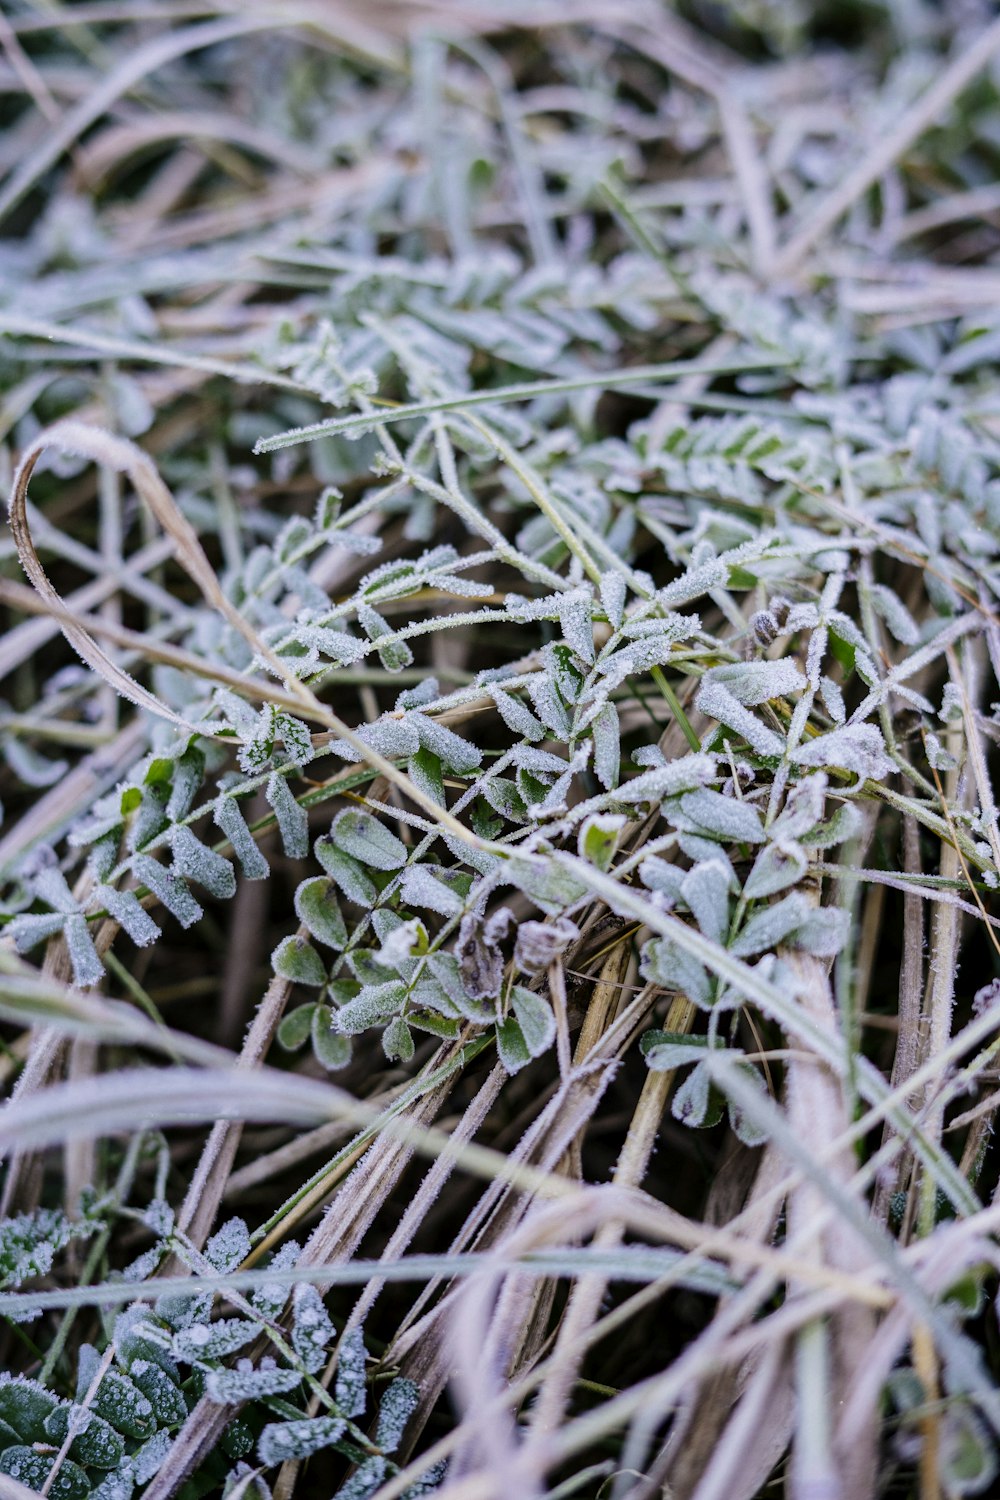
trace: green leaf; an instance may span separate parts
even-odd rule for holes
[[[530,1056],[537,1057],[547,1051],[555,1039],[556,1023],[551,1007],[543,997],[521,986],[514,985],[511,991],[511,1003]]]
[[[272,963],[275,973],[296,983],[311,987],[321,987],[326,984],[328,975],[321,959],[316,951],[307,940],[296,935],[292,935],[285,939],[277,946],[272,955]]]
[[[338,814],[331,827],[331,837],[339,849],[368,867],[386,871],[396,870],[405,864],[407,856],[406,846],[374,816],[359,809],[349,809]]]
[[[375,905],[378,895],[378,889],[360,863],[335,845],[331,837],[327,834],[316,841],[314,848],[321,865],[334,880],[348,900],[369,909]]]
[[[298,1050],[310,1038],[315,1011],[322,1008],[313,1003],[308,1003],[293,1009],[284,1016],[277,1029],[277,1041],[284,1050],[291,1051]]]
[[[333,1029],[333,1012],[325,1005],[314,1006],[311,1021],[311,1036],[314,1055],[324,1068],[330,1071],[335,1071],[344,1067],[350,1062],[353,1050],[350,1037]]]
[[[316,940],[339,951],[344,949],[348,942],[348,932],[336,896],[335,882],[330,878],[321,876],[303,882],[298,886],[295,897],[295,909],[299,920]]]

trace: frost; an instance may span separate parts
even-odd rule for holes
[[[155,860],[145,855],[135,855],[132,862],[133,871],[137,879],[153,893],[184,928],[192,927],[203,915],[202,908],[192,895],[185,882],[167,870]]]
[[[355,1418],[364,1413],[366,1405],[366,1367],[364,1341],[360,1329],[355,1328],[344,1334],[338,1347],[335,1398],[338,1407],[348,1418]]]
[[[260,1325],[249,1320],[237,1318],[224,1318],[210,1324],[198,1323],[175,1334],[172,1343],[172,1352],[177,1359],[194,1364],[223,1358],[245,1347],[260,1331]]]
[[[406,905],[434,911],[445,917],[454,916],[462,910],[463,904],[461,897],[440,877],[436,866],[422,865],[413,865],[404,870],[400,878],[400,887],[402,899]]]
[[[137,946],[147,946],[159,937],[160,930],[153,918],[146,912],[133,892],[129,890],[116,890],[110,886],[102,885],[96,888],[91,900],[91,910],[107,910]]]
[[[305,1369],[311,1373],[317,1373],[325,1362],[327,1349],[335,1337],[335,1330],[316,1287],[304,1283],[296,1286],[293,1298],[294,1322],[292,1333],[292,1343]]]
[[[702,680],[703,686],[721,686],[739,704],[745,707],[759,706],[769,700],[789,696],[807,687],[806,679],[792,660],[784,658],[776,661],[747,662],[713,668],[706,672]]]
[[[217,798],[213,808],[213,817],[216,824],[229,840],[245,877],[252,880],[266,879],[270,873],[268,862],[260,851],[250,831],[238,802],[234,796],[223,794]]]
[[[298,936],[290,936],[277,945],[272,955],[272,966],[276,974],[295,983],[314,988],[323,987],[328,981],[328,974],[321,958],[308,941]]]
[[[291,1460],[303,1459],[337,1442],[343,1433],[346,1425],[344,1417],[329,1415],[271,1424],[264,1428],[258,1441],[258,1457],[266,1468]]]
[[[234,1217],[223,1224],[217,1232],[211,1236],[206,1245],[204,1253],[206,1258],[215,1269],[224,1272],[236,1269],[248,1256],[251,1250],[251,1240],[248,1228],[243,1219]]]
[[[296,1369],[281,1369],[272,1363],[265,1363],[255,1370],[249,1360],[240,1360],[234,1368],[213,1370],[206,1376],[205,1393],[210,1399],[220,1404],[234,1404],[294,1392],[301,1384],[302,1376]]]
[[[284,776],[274,771],[268,779],[265,790],[265,796],[276,817],[284,852],[291,859],[303,859],[309,854],[308,823],[307,814],[294,797]]]
[[[543,972],[555,958],[562,954],[580,936],[578,926],[567,918],[560,917],[549,923],[530,921],[519,924],[515,943],[514,960],[516,967],[525,973],[534,974]]]
[[[317,877],[301,883],[296,890],[295,901],[295,910],[299,920],[316,940],[339,951],[343,950],[348,941],[347,929],[336,898],[334,882],[329,878]]]
[[[331,827],[331,837],[339,849],[369,868],[388,871],[400,868],[406,861],[406,847],[402,841],[373,816],[361,810],[349,809],[337,815]]]
[[[174,871],[200,885],[217,899],[229,899],[235,894],[236,882],[234,870],[230,862],[198,841],[187,827],[177,826],[171,832]]]
[[[381,1398],[374,1442],[386,1453],[394,1453],[401,1442],[406,1425],[417,1406],[419,1397],[418,1387],[410,1380],[399,1378],[391,1382]]]
[[[882,780],[894,772],[894,765],[887,755],[880,730],[871,723],[849,725],[818,737],[798,747],[792,754],[798,764],[810,767],[835,767],[856,773],[861,779]]]
[[[767,728],[747,709],[743,707],[724,684],[703,679],[695,701],[696,707],[707,716],[714,718],[741,737],[752,750],[765,757],[781,757],[784,747],[782,740],[771,730]]]

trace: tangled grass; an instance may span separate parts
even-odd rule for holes
[[[996,1324],[1000,829],[992,781],[1000,722],[1000,460],[997,140],[1000,27],[987,4],[519,0],[302,0],[286,5],[22,0],[0,13],[0,453],[11,527],[1,544],[0,1070],[9,1100],[0,1114],[0,1492],[85,1500],[414,1496],[848,1500],[994,1493],[1000,1420]]]

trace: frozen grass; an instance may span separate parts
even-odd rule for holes
[[[843,1500],[994,1493],[1000,1425],[995,1324],[1000,833],[991,782],[1000,727],[1000,458],[997,145],[1000,27],[987,4],[625,3],[336,0],[289,6],[21,2],[0,14],[0,439],[11,531],[1,543],[1,1042],[0,1493],[85,1497],[552,1497]]]

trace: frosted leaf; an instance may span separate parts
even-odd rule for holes
[[[793,753],[793,757],[800,765],[820,767],[834,767],[853,772],[861,779],[881,780],[893,773],[894,765],[886,753],[881,731],[873,724],[864,723],[848,725],[816,738],[798,747]]]
[[[749,1147],[756,1147],[764,1144],[768,1137],[766,1131],[749,1116],[734,1100],[730,1099],[728,1103],[728,1114],[733,1131],[741,1143]],[[762,1101],[767,1100],[767,1089],[763,1079],[756,1068],[748,1064],[737,1064],[738,1070],[743,1079],[751,1085],[761,1097]]]
[[[289,858],[302,859],[308,855],[309,849],[308,820],[306,812],[296,800],[284,776],[274,772],[268,779],[265,789],[266,799],[274,812],[277,821],[284,852]]]
[[[156,1420],[152,1404],[130,1377],[112,1368],[103,1376],[91,1408],[121,1434],[141,1440],[155,1431]]]
[[[396,698],[395,707],[396,712],[405,712],[411,709],[431,705],[441,696],[440,684],[436,677],[430,676],[423,679],[414,686],[403,689]]]
[[[135,1484],[133,1467],[129,1459],[119,1469],[104,1476],[99,1483],[91,1491],[91,1500],[131,1500]]]
[[[235,796],[223,794],[217,798],[213,808],[213,820],[229,840],[245,877],[252,880],[266,879],[271,871],[268,863],[255,842]]]
[[[176,1358],[186,1363],[195,1364],[223,1358],[243,1348],[261,1332],[259,1323],[239,1318],[223,1318],[211,1323],[199,1323],[175,1333],[172,1343],[172,1351]]]
[[[335,881],[347,899],[364,908],[370,908],[375,905],[378,895],[377,887],[360,863],[337,847],[328,834],[318,839],[313,847],[321,865]]]
[[[34,914],[28,913],[19,915],[6,925],[4,929],[5,936],[13,939],[18,952],[27,953],[39,943],[59,933],[63,927],[67,917],[61,912]]]
[[[394,1453],[400,1444],[406,1425],[416,1408],[419,1400],[419,1389],[413,1381],[403,1378],[397,1378],[390,1383],[383,1394],[380,1402],[374,1443],[385,1453]]]
[[[380,984],[363,986],[358,995],[341,1006],[334,1012],[333,1023],[335,1030],[346,1036],[359,1035],[370,1028],[387,1022],[406,1001],[407,989],[403,981],[393,980]]]
[[[714,558],[707,562],[691,567],[672,583],[657,592],[656,599],[663,608],[670,609],[693,601],[711,590],[727,583],[729,570],[727,565],[722,559]]]
[[[831,719],[837,724],[843,724],[846,719],[846,709],[842,691],[839,684],[825,674],[820,680],[819,690],[821,699]]]
[[[754,913],[731,945],[731,950],[736,956],[747,957],[776,948],[808,918],[811,909],[805,896],[794,892],[777,903]]]
[[[306,725],[271,703],[263,707],[255,720],[252,736],[243,744],[239,754],[239,765],[248,774],[257,774],[264,770],[275,754],[278,744],[282,745],[288,758],[296,765],[305,765],[313,756],[311,733]]]
[[[366,1365],[363,1336],[360,1329],[355,1328],[344,1334],[338,1347],[336,1381],[334,1394],[336,1403],[341,1412],[349,1418],[356,1418],[364,1413],[366,1405],[366,1389],[365,1385]]]
[[[799,845],[793,841],[776,839],[760,852],[744,885],[744,896],[749,899],[757,899],[774,894],[798,882],[806,874],[808,863],[805,853]]]
[[[781,812],[771,825],[769,834],[773,838],[797,839],[805,834],[819,822],[823,815],[828,784],[828,779],[823,771],[802,777],[789,792]]]
[[[174,871],[198,884],[218,899],[229,899],[235,894],[236,886],[235,872],[229,861],[198,841],[188,827],[178,825],[170,832]]]
[[[132,1466],[135,1479],[138,1484],[144,1484],[158,1472],[168,1458],[174,1440],[168,1432],[159,1431],[146,1442],[132,1457]]]
[[[86,919],[82,915],[74,914],[66,917],[63,932],[72,967],[74,985],[86,987],[100,983],[104,977],[105,971],[92,940]]]
[[[205,1394],[220,1405],[234,1404],[294,1392],[301,1384],[302,1376],[297,1370],[264,1365],[255,1370],[250,1361],[243,1359],[234,1367],[210,1371],[205,1378]]]
[[[339,951],[347,947],[348,937],[347,929],[336,898],[334,882],[330,878],[321,876],[303,882],[298,886],[295,896],[295,910],[299,920],[316,940]]]
[[[703,934],[712,940],[721,943],[728,931],[729,919],[728,889],[729,885],[729,869],[720,862],[714,860],[697,863],[684,878],[681,887],[681,895],[693,914]]]
[[[642,976],[670,991],[680,992],[699,1008],[707,1008],[711,999],[711,978],[703,965],[678,945],[667,939],[659,938],[647,941],[641,952],[640,972]]]
[[[253,1294],[252,1305],[263,1317],[275,1318],[282,1310],[290,1294],[292,1284],[273,1281],[264,1282]],[[291,1269],[296,1264],[301,1254],[301,1248],[296,1241],[288,1241],[279,1247],[272,1257],[268,1266],[269,1272]]]
[[[925,746],[928,762],[933,769],[940,771],[949,771],[955,769],[958,764],[957,758],[943,747],[937,735],[929,731],[926,733]]]
[[[493,1006],[471,996],[462,975],[458,960],[453,953],[431,953],[426,960],[426,967],[441,992],[434,1003],[439,1004],[444,1015],[463,1015],[480,1025],[493,1019]],[[421,1003],[426,1003],[420,992]]]
[[[400,1500],[421,1500],[436,1493],[442,1485],[447,1473],[447,1460],[440,1460],[431,1467],[403,1492]],[[342,1491],[335,1499],[342,1500]]]
[[[795,928],[791,938],[792,946],[819,957],[835,957],[845,945],[849,934],[850,916],[848,911],[838,908],[826,907],[812,910],[801,924]]]
[[[372,815],[360,809],[349,809],[337,814],[331,828],[331,837],[338,848],[368,867],[386,871],[396,870],[406,863],[407,849],[401,840]]]
[[[811,848],[826,849],[850,840],[858,836],[863,826],[863,816],[853,803],[843,803],[836,810],[830,819],[803,836],[803,843]]]
[[[664,799],[701,786],[715,775],[715,761],[707,755],[691,754],[663,766],[656,766],[625,783],[619,790],[619,799],[633,803],[659,803]]]
[[[594,745],[594,771],[602,786],[611,791],[618,783],[620,766],[620,728],[617,710],[609,701],[600,710],[591,723],[591,733]]]
[[[0,1456],[0,1475],[6,1475],[30,1490],[41,1491],[55,1463],[55,1454],[37,1452],[29,1446],[15,1445],[5,1449]],[[84,1470],[72,1460],[65,1459],[48,1492],[53,1500],[85,1500],[91,1493],[90,1483]]]
[[[292,1344],[306,1370],[316,1374],[325,1364],[327,1349],[335,1337],[335,1329],[328,1315],[321,1296],[316,1287],[307,1283],[301,1283],[295,1287],[293,1295],[294,1323],[292,1333]]]
[[[724,684],[707,680],[707,673],[699,688],[695,701],[696,708],[707,716],[716,720],[739,735],[752,749],[762,756],[778,758],[784,753],[783,741],[737,701]]]
[[[621,814],[594,814],[584,820],[580,827],[578,835],[578,851],[580,858],[602,871],[610,870],[619,839],[627,821]]]
[[[499,995],[503,975],[504,959],[499,946],[512,915],[508,908],[502,908],[488,922],[476,912],[467,913],[462,920],[456,945],[456,954],[466,993],[473,999],[493,998]]]
[[[713,1102],[711,1095],[711,1080],[707,1068],[701,1063],[696,1065],[675,1091],[671,1104],[671,1113],[676,1120],[692,1128],[708,1128],[715,1125],[721,1116],[721,1107]]]
[[[671,905],[681,898],[681,889],[684,871],[657,856],[647,856],[642,862],[639,869],[640,878],[647,889],[667,897]]]
[[[406,1062],[414,1058],[415,1046],[411,1030],[402,1016],[395,1016],[383,1032],[382,1041],[383,1050],[388,1061],[393,1062],[399,1061]]]
[[[514,694],[506,692],[499,684],[490,684],[489,692],[504,723],[511,732],[532,741],[541,740],[545,734],[545,727],[539,720]]]
[[[539,719],[560,740],[567,741],[572,731],[572,723],[570,715],[557,690],[554,682],[549,674],[539,672],[528,677],[524,682]]]
[[[644,1034],[640,1041],[640,1050],[650,1070],[662,1072],[671,1071],[683,1066],[703,1060],[708,1042],[706,1037],[652,1030]]]
[[[919,641],[919,630],[911,615],[894,591],[881,584],[875,584],[869,589],[871,602],[877,612],[884,620],[889,630],[896,640],[904,644],[913,645]]]
[[[308,1003],[297,1007],[286,1013],[277,1028],[276,1037],[279,1045],[283,1050],[294,1051],[303,1046],[310,1036],[314,1012],[317,1008],[314,1003]]]
[[[959,722],[963,717],[964,711],[961,691],[956,683],[949,681],[944,685],[940,713],[940,717],[944,722],[951,723]]]
[[[510,1015],[496,1026],[497,1048],[499,1060],[509,1075],[514,1075],[522,1069],[531,1061],[532,1055],[517,1019],[514,1015]]]
[[[736,702],[745,707],[757,706],[772,699],[786,697],[806,688],[806,680],[793,660],[785,658],[775,661],[766,660],[733,664],[708,669],[701,683],[722,685]]]
[[[118,890],[102,884],[95,889],[90,905],[92,910],[106,910],[122,928],[136,946],[146,946],[155,941],[160,934],[160,929],[131,890]]]
[[[727,797],[710,788],[701,788],[680,797],[675,808],[689,824],[697,828],[733,841],[754,844],[764,842],[765,835],[759,812],[752,804],[735,797]],[[672,808],[664,810],[667,817],[674,822],[675,816]]]
[[[4,1372],[0,1379],[0,1418],[27,1442],[43,1440],[45,1435],[45,1421],[58,1405],[57,1400],[37,1382],[23,1377],[12,1377]]]
[[[557,916],[585,895],[587,889],[582,880],[554,859],[525,858],[514,856],[505,865],[504,878],[529,897],[543,911]]]
[[[367,1500],[374,1495],[381,1484],[386,1472],[386,1460],[378,1454],[366,1459],[336,1492],[332,1500]]]
[[[303,1459],[337,1442],[347,1425],[341,1416],[326,1415],[266,1425],[258,1441],[257,1451],[261,1463],[267,1468],[290,1460]]]
[[[522,973],[535,974],[543,972],[555,958],[561,955],[580,936],[578,926],[567,918],[560,917],[549,923],[528,920],[518,925],[513,962]]]
[[[416,918],[396,925],[383,939],[377,960],[387,968],[393,969],[405,976],[412,971],[411,959],[427,949],[428,943],[428,935],[423,923]]]
[[[382,616],[368,604],[361,604],[358,610],[358,620],[370,640],[375,643],[382,666],[388,671],[393,672],[400,671],[411,665],[413,660],[412,652],[405,641],[384,639],[393,635],[391,628]]]
[[[359,661],[365,654],[364,643],[348,633],[313,624],[308,623],[297,626],[298,633],[305,642],[314,647],[323,655],[339,665],[348,665]]]
[[[467,775],[482,764],[482,751],[426,714],[414,713],[409,716],[409,724],[416,730],[421,746],[438,757],[446,768],[458,775]]]
[[[390,716],[383,716],[372,723],[360,727],[356,732],[357,736],[371,748],[388,758],[411,756],[419,749],[420,741],[409,717],[401,719]],[[359,762],[362,758],[361,752],[345,741],[339,740],[332,743],[330,748],[342,758],[352,762]]]
[[[588,588],[566,592],[559,600],[559,615],[564,639],[580,659],[588,664],[593,663],[595,654],[594,649],[592,611],[592,597]]]
[[[272,965],[275,973],[295,983],[316,988],[324,986],[328,980],[328,975],[322,960],[317,952],[307,940],[297,935],[291,935],[280,942],[272,954]]]
[[[541,1056],[551,1046],[555,1038],[556,1024],[552,1010],[546,999],[516,984],[511,991],[511,1002],[524,1042],[531,1057]]]
[[[223,1224],[218,1231],[209,1238],[204,1251],[205,1257],[217,1271],[226,1272],[236,1269],[247,1257],[251,1251],[251,1240],[247,1224],[242,1218],[234,1217]]]
[[[180,822],[188,813],[193,803],[195,796],[203,781],[205,768],[205,755],[195,746],[189,746],[173,765],[172,787],[166,809],[168,819],[173,823]]]
[[[149,1402],[154,1416],[160,1427],[179,1427],[187,1417],[187,1405],[180,1387],[161,1366],[148,1361],[136,1360],[130,1366],[129,1373],[133,1382]]]
[[[609,570],[602,573],[600,581],[600,591],[602,603],[610,624],[616,629],[622,625],[626,595],[626,586],[623,576],[616,570]]]
[[[463,900],[444,880],[438,878],[436,867],[425,865],[413,865],[403,871],[400,878],[401,899],[405,905],[434,911],[445,917],[453,916],[462,910]]]
[[[189,928],[202,918],[203,910],[191,893],[185,882],[149,856],[139,854],[133,857],[132,866],[135,877],[153,893],[184,928]]]

